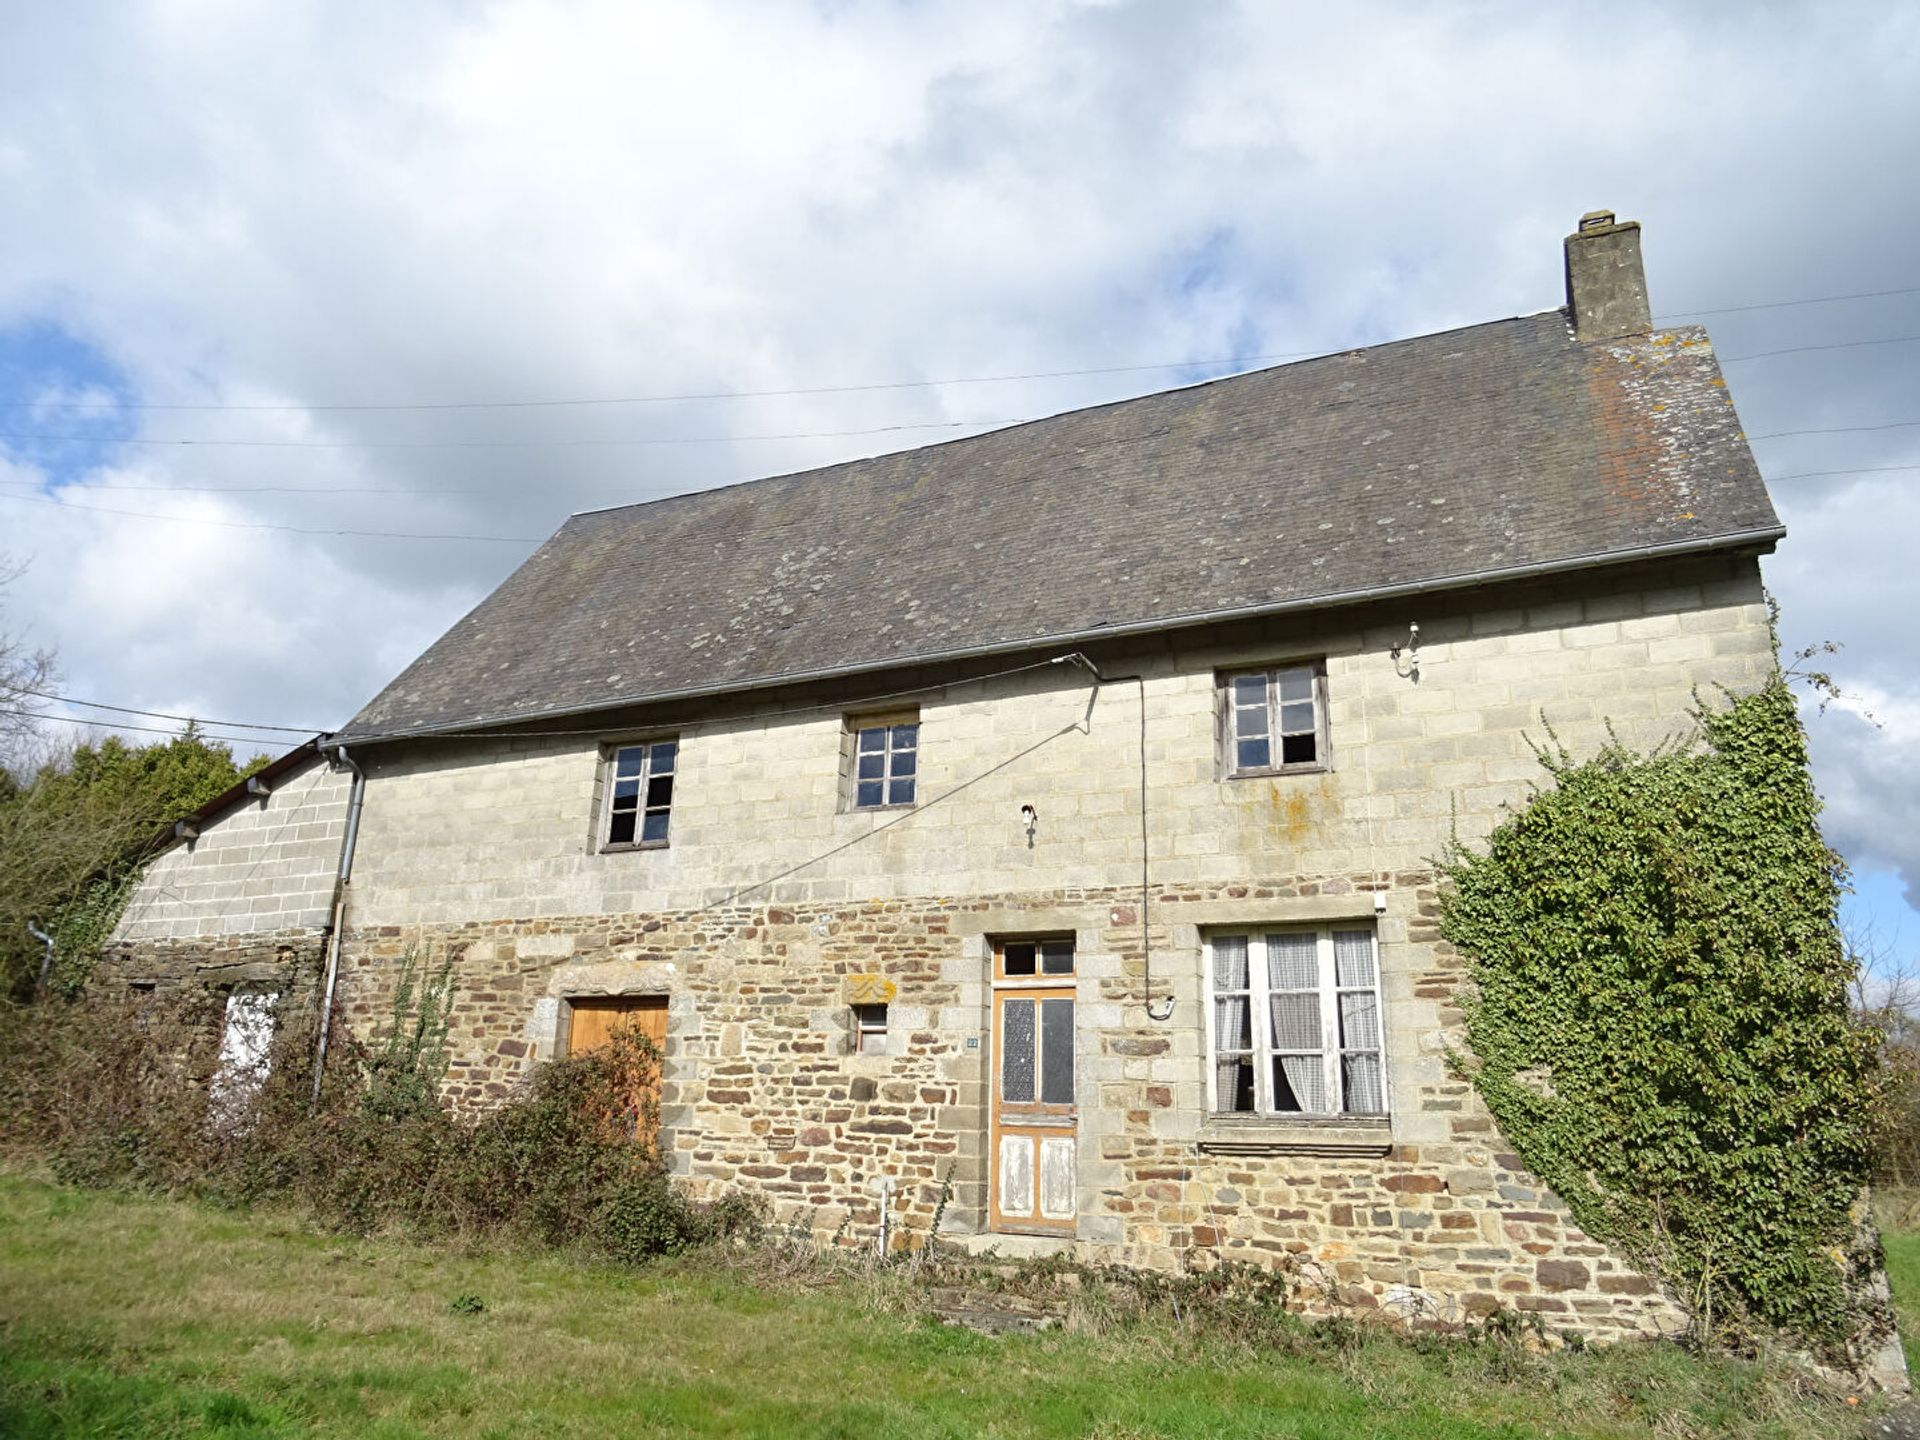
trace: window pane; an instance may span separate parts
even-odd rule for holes
[[[1342,1067],[1346,1112],[1360,1114],[1385,1114],[1384,1090],[1380,1060],[1377,1055],[1356,1055],[1343,1058]]]
[[[665,811],[650,811],[645,814],[641,838],[649,843],[667,840],[669,827],[669,814]]]
[[[884,773],[886,757],[882,752],[859,755],[857,773],[860,779],[880,779]]]
[[[630,810],[623,813],[615,813],[611,818],[608,839],[609,844],[624,844],[631,843],[635,835],[636,814]]]
[[[862,781],[858,784],[856,792],[856,805],[862,807],[876,807],[882,804],[883,787],[881,781]]]
[[[1216,1066],[1216,1106],[1221,1112],[1249,1112],[1255,1108],[1252,1062],[1247,1056],[1220,1060]]]
[[[1315,728],[1314,717],[1314,707],[1310,702],[1284,705],[1281,712],[1281,730],[1287,733],[1310,732]]]
[[[1376,995],[1369,990],[1342,994],[1338,997],[1341,1033],[1340,1044],[1344,1050],[1371,1050],[1379,1048],[1380,1040],[1378,1006]]]
[[[888,804],[911,804],[914,799],[914,779],[909,778],[893,780],[889,785]]]
[[[917,752],[912,750],[902,752],[896,751],[892,757],[892,773],[896,776],[913,776],[917,769]]]
[[[1237,706],[1258,706],[1264,709],[1267,695],[1267,677],[1263,674],[1235,676],[1232,681],[1233,702]]]
[[[1249,997],[1244,996],[1216,997],[1216,1049],[1221,1052],[1250,1050],[1252,1044]]]
[[[1316,993],[1299,994],[1275,994],[1270,997],[1273,1048],[1277,1051],[1318,1051],[1322,1049],[1320,998]]]
[[[1311,733],[1285,736],[1282,741],[1282,764],[1305,764],[1314,762],[1317,757],[1317,744],[1315,735]]]
[[[1233,713],[1234,729],[1237,736],[1254,737],[1268,734],[1268,711],[1265,704],[1254,707],[1236,708]]]
[[[1312,671],[1305,667],[1297,667],[1280,671],[1277,675],[1277,686],[1282,704],[1305,700],[1310,701],[1313,693]]]
[[[1325,1074],[1322,1060],[1317,1056],[1288,1056],[1278,1058],[1274,1063],[1274,1093],[1276,1110],[1306,1113],[1327,1113],[1328,1107],[1325,1095]]]
[[[858,733],[858,750],[863,753],[884,751],[887,732],[885,728],[862,729]]]
[[[1216,990],[1244,990],[1248,988],[1249,973],[1248,964],[1248,939],[1243,936],[1220,936],[1212,940],[1213,958],[1213,977]]]
[[[650,767],[654,773],[671,773],[675,767],[677,755],[677,741],[662,741],[651,746]]]
[[[892,726],[892,747],[897,749],[917,747],[918,722],[910,724]]]
[[[1035,1063],[1035,1003],[1029,999],[1007,999],[1002,1002],[1002,1100],[1013,1103],[1031,1103],[1034,1097]]]
[[[1042,1070],[1041,1100],[1046,1103],[1069,1104],[1073,1102],[1074,1037],[1074,1002],[1070,999],[1048,999],[1041,1003],[1042,1040],[1041,1050]]]
[[[1042,944],[1041,949],[1043,973],[1054,975],[1072,974],[1074,965],[1074,955],[1072,943],[1065,941],[1051,941]]]
[[[619,750],[616,754],[616,775],[620,777],[638,777],[644,768],[645,754],[645,747],[632,747]]]
[[[1333,935],[1337,984],[1342,987],[1372,986],[1375,982],[1373,932],[1366,930],[1335,931]]]
[[[664,808],[670,805],[674,781],[672,775],[655,775],[648,780],[646,803],[649,808]]]
[[[1276,990],[1304,990],[1317,988],[1318,982],[1318,937],[1311,933],[1267,934],[1266,943],[1269,988]]]
[[[1033,976],[1036,972],[1036,961],[1037,947],[1032,943],[1008,943],[1003,950],[1004,973],[1009,976]]]
[[[613,792],[616,807],[624,799],[630,806],[639,792],[641,781],[637,778],[620,778],[615,781]]]
[[[1236,748],[1236,766],[1241,770],[1263,768],[1271,765],[1269,741],[1262,738],[1252,740],[1246,739],[1238,740]]]

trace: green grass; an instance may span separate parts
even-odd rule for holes
[[[1172,1327],[989,1340],[900,1312],[900,1286],[753,1282],[713,1259],[669,1262],[638,1272],[597,1268],[563,1257],[322,1236],[283,1215],[228,1213],[188,1203],[85,1192],[0,1174],[0,1434],[9,1437],[549,1436],[658,1435],[808,1437],[1288,1436],[1306,1440],[1673,1436],[1808,1437],[1841,1433],[1855,1414],[1833,1400],[1808,1400],[1759,1367],[1700,1362],[1667,1347],[1542,1358],[1456,1348],[1431,1354],[1382,1338],[1322,1362],[1253,1353],[1226,1340],[1194,1340]],[[1920,1280],[1920,1238],[1901,1237],[1898,1285]]]

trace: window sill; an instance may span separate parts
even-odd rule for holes
[[[1322,1119],[1300,1117],[1210,1115],[1203,1122],[1197,1145],[1205,1153],[1233,1155],[1284,1155],[1380,1158],[1389,1154],[1393,1146],[1390,1120],[1386,1117],[1339,1116]]]
[[[670,840],[603,844],[597,853],[606,854],[653,850],[664,850],[670,848]]]
[[[917,807],[917,802],[907,802],[903,803],[863,806],[849,805],[842,813],[854,815],[913,810]]]
[[[1324,761],[1294,765],[1253,769],[1229,770],[1224,778],[1230,781],[1235,780],[1271,778],[1299,775],[1329,773],[1333,767]]]

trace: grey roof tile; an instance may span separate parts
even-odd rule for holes
[[[630,705],[678,693],[741,689],[837,670],[886,666],[1234,610],[1330,601],[1375,587],[1439,585],[1485,572],[1604,559],[1664,544],[1750,541],[1779,526],[1703,330],[1688,327],[1620,341],[1578,343],[1558,310],[1276,367],[874,458],[575,517],[351,721],[347,738],[439,730]]]

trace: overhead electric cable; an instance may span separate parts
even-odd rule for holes
[[[1920,420],[1910,420],[1866,425],[1810,428],[1776,431],[1747,437],[1750,442],[1795,436],[1866,432],[1920,427]]]
[[[21,689],[15,692],[58,703],[133,715],[235,729],[274,731],[305,735],[326,733],[324,728],[288,726],[214,719],[97,702],[59,694],[29,689]]]
[[[1920,287],[1904,287],[1892,289],[1804,299],[1774,301],[1668,313],[1653,318],[1661,320],[1782,308],[1920,293]]]
[[[1798,346],[1750,353],[1736,356],[1719,356],[1719,361],[1723,365],[1776,356],[1920,341],[1920,335],[1908,335],[1822,344]]]
[[[602,448],[806,440],[865,436],[916,430],[957,429],[1022,424],[1033,416],[933,422],[906,422],[861,429],[776,433],[674,437],[638,437],[494,440],[369,441],[313,441],[260,439],[111,437],[13,432],[0,432],[0,440],[161,447],[226,447],[294,449],[447,449]]]
[[[47,504],[58,508],[177,523],[199,524],[234,529],[268,530],[311,535],[446,541],[472,541],[498,543],[537,544],[547,537],[512,537],[465,534],[373,531],[330,527],[304,527],[264,522],[242,522],[190,516],[162,515],[68,502],[44,496],[0,493],[0,500],[22,501]]]
[[[8,707],[0,707],[0,715],[38,720],[59,724],[74,724],[121,731],[130,731],[179,737],[184,731],[110,720],[97,720]],[[262,737],[219,733],[203,730],[196,730],[201,738],[236,744],[259,746],[272,743]]]

